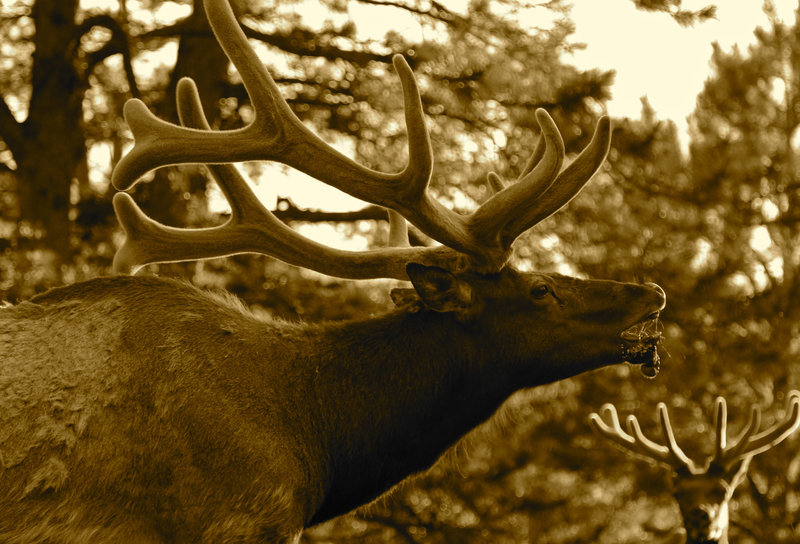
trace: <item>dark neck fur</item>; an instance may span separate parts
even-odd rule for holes
[[[452,315],[424,311],[414,314],[398,312],[365,322],[354,322],[326,327],[324,335],[330,342],[332,370],[325,380],[334,383],[335,390],[324,396],[335,404],[327,411],[331,458],[330,485],[326,500],[312,521],[317,523],[343,513],[374,498],[407,476],[430,467],[441,454],[472,428],[489,418],[516,388],[496,366],[505,362],[495,359],[500,352],[495,346],[487,345],[469,325],[459,323]],[[351,362],[347,367],[352,376],[343,376],[345,356]]]

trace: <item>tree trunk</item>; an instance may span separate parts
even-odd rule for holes
[[[31,13],[36,27],[29,111],[27,119],[20,124],[16,121],[5,103],[0,101],[0,135],[13,155],[17,167],[20,219],[42,233],[35,246],[53,249],[64,260],[68,260],[71,252],[70,235],[72,230],[70,192],[73,182],[86,174],[86,152],[82,103],[88,84],[86,69],[77,53],[79,30],[75,22],[78,0],[36,0]],[[209,27],[201,1],[195,0],[193,14],[184,22],[178,58],[164,101],[158,111],[159,116],[176,122],[175,87],[180,77],[192,77],[197,83],[207,115],[213,124],[219,117],[219,99],[223,96],[228,62]],[[164,172],[160,172],[156,180],[143,191],[145,205],[153,216],[167,222],[182,224],[186,221],[186,203],[176,193],[199,193],[205,191],[205,179],[196,174],[184,179],[176,189]]]
[[[212,128],[219,119],[220,111],[219,102],[225,95],[228,60],[218,43],[208,23],[202,0],[194,0],[192,13],[184,22],[177,58],[164,99],[157,109],[157,116],[177,124],[176,87],[181,77],[191,77],[197,85],[204,111]],[[181,194],[200,194],[204,197],[207,181],[203,175],[196,171],[176,177],[167,175],[168,169],[162,169],[157,172],[153,181],[136,197],[150,216],[160,221],[177,226],[186,226],[188,222],[186,201]]]
[[[44,244],[66,259],[70,252],[70,187],[86,158],[85,142],[82,127],[82,100],[87,83],[74,62],[76,0],[37,0],[33,7],[32,14],[36,27],[33,61],[31,99],[27,118],[9,138],[4,125],[3,136],[16,161],[19,192],[20,218],[42,231]]]

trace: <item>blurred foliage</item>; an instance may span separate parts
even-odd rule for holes
[[[694,459],[709,453],[713,400],[718,394],[727,397],[733,433],[744,424],[752,404],[775,416],[798,379],[800,297],[797,150],[800,107],[800,28],[780,22],[767,1],[770,26],[756,31],[757,42],[747,51],[714,49],[713,69],[692,115],[689,154],[683,153],[674,124],[660,120],[645,100],[640,120],[618,119],[608,164],[570,205],[517,243],[516,266],[592,277],[660,283],[669,295],[664,320],[663,370],[656,380],[646,380],[631,366],[610,368],[515,395],[494,420],[474,432],[430,471],[364,510],[308,531],[304,542],[501,542],[598,543],[661,542],[673,537],[681,522],[664,472],[616,451],[591,433],[586,415],[613,401],[623,413],[636,412],[648,430],[656,429],[656,402],[668,403],[680,442]],[[466,209],[487,198],[486,173],[494,169],[513,180],[537,140],[534,109],[545,106],[562,130],[569,155],[584,145],[611,89],[614,73],[582,72],[564,63],[561,56],[578,46],[569,40],[572,28],[564,2],[472,1],[466,13],[449,10],[444,3],[320,0],[331,14],[317,27],[308,25],[294,2],[234,2],[250,35],[258,44],[294,110],[324,136],[376,169],[400,169],[406,148],[400,87],[390,65],[391,53],[406,53],[420,82],[437,158],[433,189],[443,203]],[[109,203],[109,167],[99,157],[116,161],[131,138],[119,114],[125,99],[136,94],[167,119],[174,115],[171,91],[178,75],[198,77],[208,115],[217,128],[237,127],[252,114],[242,88],[215,54],[198,3],[151,0],[136,8],[87,13],[74,4],[72,56],[61,56],[83,80],[71,98],[80,98],[79,141],[72,141],[79,165],[51,183],[65,183],[69,194],[66,247],[57,247],[24,212],[20,163],[11,143],[18,129],[0,115],[0,298],[16,302],[49,287],[107,273],[120,237]],[[239,256],[224,260],[152,266],[147,271],[187,278],[201,285],[233,291],[260,313],[290,319],[343,319],[387,310],[389,282],[350,282],[324,278],[262,257]],[[794,437],[753,461],[749,482],[738,491],[732,506],[732,542],[800,542],[799,437]],[[42,0],[20,0],[0,6],[0,94],[17,125],[33,110],[35,41],[34,9],[53,5]],[[169,169],[137,188],[135,196],[148,213],[175,225],[203,226],[223,220],[206,206],[209,188],[197,169]],[[370,4],[386,17],[411,12],[428,38],[419,43],[397,32],[366,41],[347,17],[349,4]],[[665,12],[683,24],[714,16],[708,9],[686,11],[680,1],[636,2],[637,7]],[[341,227],[378,245],[385,235],[385,227],[372,220]],[[542,11],[542,28],[522,29],[515,22],[521,9]],[[29,123],[29,137],[48,152],[47,141]],[[159,58],[178,45],[182,65]],[[53,151],[44,162],[63,165],[61,153]]]
[[[697,10],[684,9],[682,0],[632,0],[634,4],[638,9],[646,11],[668,13],[679,24],[683,26],[690,26],[698,22],[703,22],[716,17],[716,6],[712,4],[703,7]]]

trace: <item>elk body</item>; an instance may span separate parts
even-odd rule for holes
[[[232,206],[231,221],[217,228],[191,230],[166,227],[145,216],[128,194],[118,193],[113,203],[128,238],[114,261],[118,271],[132,271],[148,263],[259,251],[340,278],[388,277],[409,280],[413,287],[392,293],[400,308],[381,317],[341,323],[301,324],[256,318],[233,297],[203,291],[175,280],[130,276],[101,278],[49,291],[27,302],[0,310],[0,542],[30,543],[49,542],[297,542],[302,529],[369,502],[411,474],[424,470],[465,433],[488,418],[512,392],[625,361],[654,365],[658,334],[642,324],[653,323],[666,300],[659,287],[520,272],[505,265],[515,238],[562,206],[586,183],[608,153],[609,122],[602,119],[590,145],[562,171],[563,142],[548,114],[537,112],[543,135],[519,181],[503,188],[470,215],[459,215],[441,206],[427,191],[432,164],[419,95],[411,72],[400,57],[394,61],[405,90],[410,165],[398,175],[369,171],[329,148],[297,120],[254,55],[225,0],[206,0],[206,11],[219,40],[241,74],[257,112],[254,123],[234,132],[210,132],[191,81],[179,85],[179,111],[185,128],[159,121],[135,100],[125,110],[137,144],[114,171],[114,185],[127,190],[149,169],[178,162],[206,162]],[[330,249],[301,237],[263,208],[234,168],[221,162],[259,158],[280,160],[363,199],[389,208],[394,247],[354,253]],[[443,246],[408,247],[406,218]]]
[[[340,514],[371,500],[408,475],[429,467],[448,446],[489,416],[516,389],[550,382],[621,360],[619,332],[662,305],[661,294],[647,287],[519,274],[506,269],[496,278],[459,278],[474,288],[476,309],[471,306],[451,312],[397,311],[376,319],[318,326],[260,321],[234,302],[173,281],[144,277],[105,278],[59,289],[0,313],[0,344],[3,348],[0,444],[5,469],[0,474],[0,541],[25,542],[60,541],[61,535],[87,535],[86,542],[120,542],[135,534],[171,542],[284,541],[304,527]],[[539,285],[549,285],[550,293],[540,296]],[[430,282],[423,269],[418,283]],[[625,301],[626,310],[616,310],[617,301]]]

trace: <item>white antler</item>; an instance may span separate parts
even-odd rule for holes
[[[728,446],[726,434],[727,420],[727,407],[725,399],[721,397],[716,398],[716,412],[715,416],[716,436],[715,452],[711,462],[723,467],[729,468],[743,461],[770,449],[784,440],[800,426],[800,391],[791,391],[788,396],[786,414],[769,428],[760,432],[761,413],[759,407],[753,407],[748,423],[733,441],[732,445]]]
[[[604,417],[595,413],[590,415],[590,421],[598,432],[626,450],[649,459],[655,460],[672,468],[673,494],[680,508],[686,532],[686,542],[690,544],[717,542],[728,542],[727,536],[729,523],[728,505],[736,489],[745,478],[753,457],[775,446],[788,437],[800,424],[800,392],[792,391],[788,397],[786,414],[767,430],[758,433],[761,417],[759,408],[753,408],[749,422],[731,445],[727,445],[727,405],[724,397],[717,398],[715,404],[715,438],[713,454],[703,466],[698,466],[682,452],[676,443],[665,405],[660,402],[659,410],[666,446],[651,441],[643,435],[634,416],[628,416],[628,434],[620,426],[616,410],[613,405],[608,404],[603,407]],[[608,417],[611,423],[606,423],[604,416]]]
[[[727,442],[727,405],[724,398],[718,397],[715,403],[715,435],[714,452],[709,461],[702,466],[689,459],[677,444],[665,403],[659,403],[658,408],[665,445],[657,443],[647,438],[642,432],[637,418],[631,414],[627,419],[627,434],[620,425],[616,409],[612,404],[605,404],[601,409],[601,414],[594,413],[590,415],[590,421],[596,431],[628,451],[671,467],[676,470],[685,466],[694,475],[705,473],[713,464],[727,471],[742,462],[748,462],[752,457],[769,449],[783,441],[800,426],[800,392],[792,391],[788,396],[786,415],[769,428],[759,433],[761,414],[757,407],[753,407],[749,421],[730,447]]]
[[[628,431],[622,430],[616,408],[613,404],[605,404],[601,409],[602,415],[595,413],[590,414],[590,421],[596,431],[624,449],[647,459],[655,461],[676,470],[685,468],[694,473],[698,469],[693,461],[687,456],[677,444],[665,403],[659,403],[658,408],[661,424],[661,428],[666,445],[659,444],[645,436],[635,415],[629,415],[626,421]],[[605,423],[606,416],[610,423]]]
[[[226,0],[205,0],[206,11],[215,34],[241,76],[255,110],[255,119],[241,130],[211,131],[204,120],[182,121],[183,127],[157,119],[140,100],[130,100],[125,107],[125,117],[136,139],[134,148],[120,161],[113,174],[114,186],[128,191],[144,173],[161,166],[186,163],[217,164],[259,159],[280,161],[356,197],[392,210],[392,241],[404,246],[404,218],[449,249],[406,248],[373,252],[361,257],[327,249],[289,233],[260,205],[251,204],[255,198],[236,173],[224,166],[211,169],[234,207],[241,205],[239,212],[224,229],[172,229],[148,219],[127,196],[117,196],[114,205],[132,241],[116,261],[119,269],[132,270],[146,263],[203,258],[243,252],[265,253],[332,275],[348,277],[406,277],[402,264],[411,261],[460,267],[466,255],[472,268],[493,272],[504,266],[515,238],[560,208],[580,190],[604,160],[610,144],[610,121],[605,117],[600,120],[590,145],[562,172],[564,145],[553,120],[542,108],[535,113],[542,133],[532,157],[517,182],[500,190],[469,215],[458,214],[439,203],[427,190],[434,163],[419,92],[412,71],[401,55],[392,60],[402,83],[409,143],[408,165],[399,173],[381,173],[358,164],[323,142],[295,116],[248,42]],[[196,110],[197,88],[185,79],[178,88],[179,109],[185,112]],[[230,243],[223,243],[223,236],[230,235]],[[330,262],[344,259],[344,265]],[[302,260],[311,256],[309,265]]]

